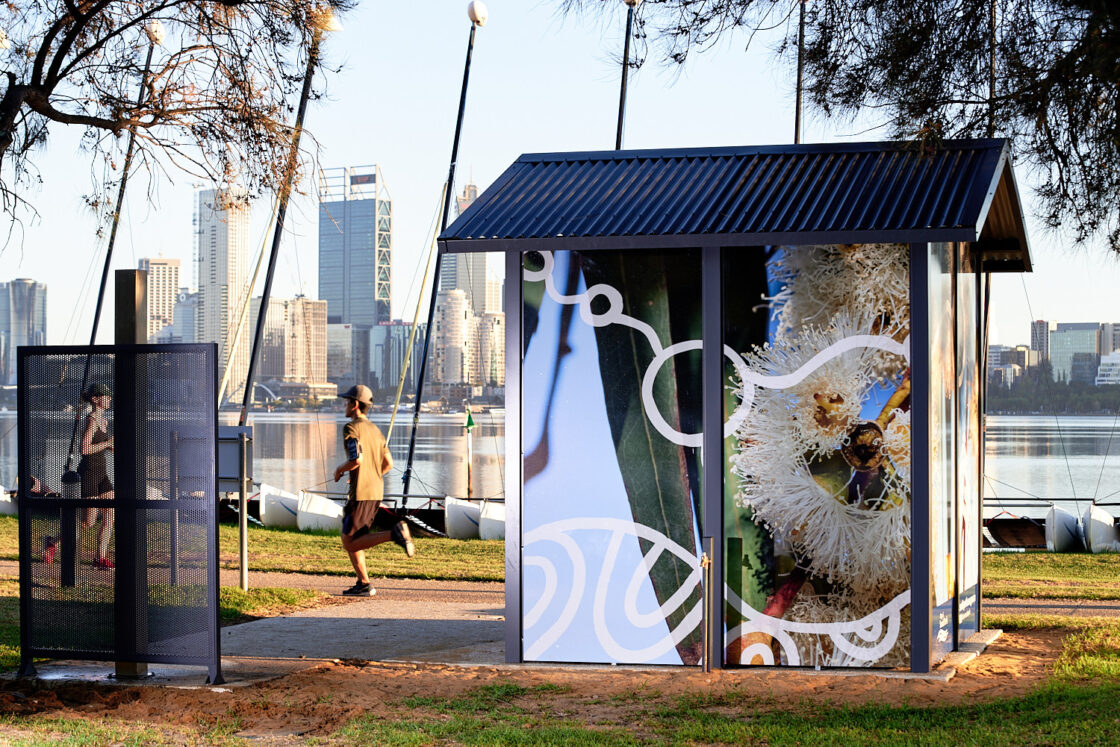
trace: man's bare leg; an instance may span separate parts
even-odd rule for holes
[[[358,582],[362,584],[368,584],[369,580],[365,562],[364,550],[391,540],[391,533],[387,531],[368,533],[354,540],[345,535],[342,536],[342,544],[349,557],[358,577]]]

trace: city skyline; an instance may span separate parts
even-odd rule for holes
[[[420,292],[420,278],[446,175],[468,27],[464,4],[359,6],[341,18],[344,30],[327,38],[327,63],[343,67],[340,75],[315,83],[328,94],[311,103],[306,126],[320,164],[377,163],[394,189],[394,274],[391,318],[410,318]],[[512,161],[525,152],[609,149],[613,144],[618,102],[618,64],[625,13],[623,4],[606,14],[564,16],[546,5],[490,3],[491,19],[477,38],[459,158],[460,172],[483,191]],[[744,53],[745,36],[730,37],[682,67],[662,67],[655,55],[629,79],[625,147],[677,147],[790,142],[793,126],[793,60],[774,63],[766,46],[774,39],[762,33]],[[83,199],[89,183],[74,177],[78,134],[57,126],[38,162],[44,182],[24,195],[40,212],[39,220],[26,220],[0,257],[0,280],[35,276],[69,301],[49,309],[49,339],[60,344],[87,341],[104,245]],[[1077,249],[1064,236],[1041,228],[1030,200],[1030,173],[1019,171],[1036,269],[1030,276],[993,276],[992,341],[1005,344],[1020,339],[1019,326],[1035,318],[1108,318],[1107,303],[1120,277],[1120,264],[1099,243]],[[185,266],[194,260],[188,221],[193,194],[192,179],[173,171],[150,194],[143,174],[131,181],[112,267],[135,267],[140,256],[178,257]],[[316,168],[309,163],[306,178],[289,209],[274,291],[277,296],[314,295],[318,286]],[[828,121],[811,112],[805,123],[805,142],[886,138],[873,121]],[[252,254],[272,238],[266,226],[270,198],[256,200],[250,243]],[[370,71],[394,72],[377,76],[376,95],[370,95]],[[728,96],[727,80],[739,81],[736,96]],[[423,39],[399,31],[424,27]],[[103,324],[99,341],[112,338]],[[579,102],[579,106],[557,107],[557,102]]]

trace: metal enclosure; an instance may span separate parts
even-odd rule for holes
[[[1030,271],[1030,256],[1006,140],[948,141],[931,150],[913,142],[530,154],[518,159],[439,239],[442,252],[505,251],[507,335],[506,564],[507,660],[703,665],[884,666],[926,671],[980,628],[980,498],[985,274]]]
[[[213,344],[20,347],[18,361],[18,434],[21,646],[22,673],[32,673],[34,657],[64,658],[128,662],[194,664],[207,667],[211,684],[221,681],[218,617],[216,462],[216,348]],[[81,398],[83,381],[108,387],[113,397],[105,415],[112,446],[103,462],[82,461],[80,451],[90,406]],[[114,526],[107,564],[97,563],[99,531],[108,518]],[[76,497],[62,497],[62,484],[85,484]]]

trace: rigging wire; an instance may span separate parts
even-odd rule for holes
[[[428,234],[431,238],[428,257],[418,298],[417,305],[406,348],[400,377],[386,438],[386,444],[390,440],[397,416],[409,365],[411,360],[411,355],[417,330],[420,311],[422,304],[423,288],[426,284],[431,267],[433,258],[438,254],[436,250],[436,228],[439,217],[439,209],[438,207]],[[448,185],[445,183],[441,192],[440,205],[441,207],[445,198]],[[432,292],[436,293],[437,289],[433,287]]]
[[[244,327],[248,317],[248,309],[251,302],[252,292],[258,277],[269,240],[270,228],[276,220],[279,203],[278,198],[273,201],[271,216],[264,229],[260,252],[258,254],[254,271],[245,289],[231,346],[228,339],[224,341],[227,345],[226,365],[218,391],[217,401],[220,407],[224,399],[233,366],[234,355],[242,339]],[[227,326],[227,339],[229,331]]]
[[[1053,413],[1063,458],[1065,463],[1070,482],[1076,512],[1080,513],[1080,506],[1076,488],[1063,435],[1059,418],[1055,408]],[[1035,319],[1027,288],[1024,277],[1020,274],[1020,278],[1029,315],[1031,320]]]

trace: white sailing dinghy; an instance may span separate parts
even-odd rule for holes
[[[1093,553],[1110,552],[1120,552],[1120,536],[1114,519],[1106,510],[1092,503],[1086,511],[1083,518],[1083,527],[1086,549]]]
[[[445,500],[445,527],[447,536],[452,539],[475,539],[480,537],[479,533],[481,513],[479,502],[447,496]]]
[[[505,502],[497,502],[490,500],[483,502],[480,511],[478,530],[479,537],[484,540],[505,540]]]
[[[1064,508],[1052,505],[1048,511],[1045,520],[1045,529],[1046,547],[1049,552],[1077,552],[1084,548],[1077,516]]]
[[[298,518],[299,496],[262,482],[258,494],[260,520],[265,527],[280,528],[296,528],[298,524]]]
[[[330,499],[302,490],[299,495],[297,507],[297,526],[300,531],[315,530],[322,530],[337,531],[341,528],[343,513],[343,507]]]

